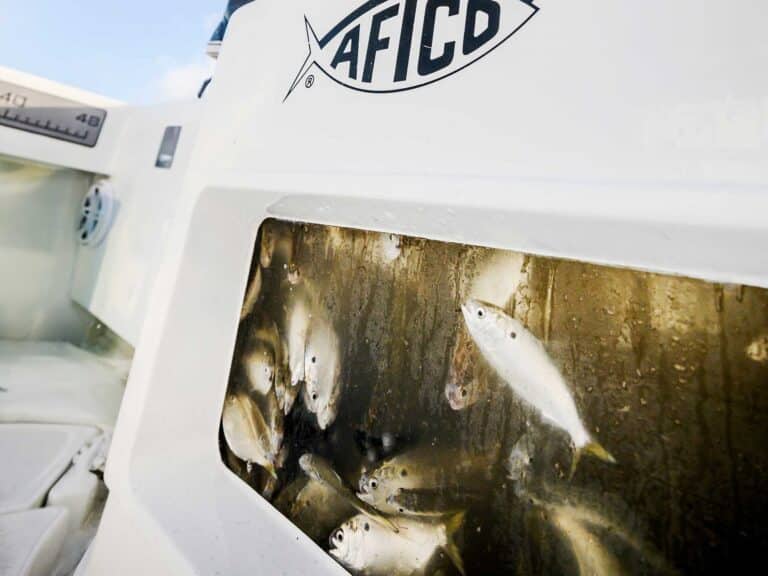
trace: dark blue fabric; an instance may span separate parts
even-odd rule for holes
[[[253,1],[254,0],[229,0],[223,17],[210,38],[210,42],[219,42],[223,41],[230,18],[234,12],[243,6]]]

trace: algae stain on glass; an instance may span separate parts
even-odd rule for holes
[[[220,434],[222,456],[228,467],[269,501],[351,573],[372,575],[451,574],[656,574],[720,572],[756,558],[768,538],[764,520],[768,498],[763,486],[768,456],[768,290],[720,284],[395,235],[267,219],[260,229],[243,307]]]

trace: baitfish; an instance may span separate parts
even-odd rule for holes
[[[369,517],[376,522],[385,526],[390,530],[397,532],[399,528],[393,521],[368,504],[358,499],[352,490],[341,478],[332,467],[328,461],[314,454],[303,454],[299,460],[299,465],[302,470],[309,478],[322,483],[330,488],[350,503],[355,509]]]
[[[327,429],[336,419],[342,389],[340,347],[339,341],[335,331],[330,321],[319,315],[314,315],[311,320],[307,334],[304,365],[305,369],[305,384],[302,392],[304,403],[308,410],[315,414],[318,425],[322,430]]]
[[[248,390],[265,396],[273,387],[276,381],[281,377],[280,373],[283,363],[283,346],[276,323],[263,313],[255,315],[243,346],[242,357],[242,366],[248,385]]]
[[[283,412],[286,416],[290,413],[301,390],[301,384],[292,387],[290,381],[290,376],[287,364],[281,363],[281,368],[276,376],[274,387],[278,403]],[[282,357],[284,361],[288,358],[288,351],[287,342],[284,341],[282,346],[283,352]]]
[[[395,507],[398,513],[410,516],[441,517],[452,515],[465,508],[469,505],[480,500],[480,493],[466,491],[458,489],[431,488],[433,489],[398,489],[387,498],[387,502]]]
[[[490,372],[487,365],[479,355],[468,334],[463,329],[458,337],[451,356],[451,362],[444,392],[445,396],[453,410],[463,410],[473,405],[488,394]]]
[[[409,518],[399,519],[400,532],[396,533],[371,521],[365,514],[359,514],[345,522],[331,534],[329,553],[348,569],[370,576],[391,576],[424,574],[432,558],[440,551],[444,552],[456,566],[461,574],[465,574],[463,560],[454,539],[456,533],[463,524],[464,512],[455,515],[443,522],[435,521],[426,521]]]
[[[276,476],[276,469],[275,464],[282,442],[282,426],[277,426],[273,419],[273,415],[264,416],[261,410],[254,400],[244,393],[230,394],[225,401],[222,417],[222,425],[226,442],[232,452],[239,458],[250,464],[255,463],[267,470],[271,475]]]
[[[581,454],[585,452],[607,462],[615,463],[612,455],[593,439],[580,418],[574,399],[562,375],[549,356],[542,343],[517,320],[495,305],[475,300],[470,300],[461,307],[464,319],[471,336],[486,360],[518,396],[540,413],[543,419],[568,433],[575,447],[571,471],[573,476]]]
[[[383,512],[391,514],[406,513],[405,506],[397,505],[396,498],[404,492],[420,490],[424,499],[424,490],[456,494],[478,492],[484,484],[491,480],[491,471],[496,459],[495,454],[473,454],[458,450],[436,450],[430,446],[417,448],[386,460],[371,472],[365,473],[360,477],[357,497]],[[418,514],[436,512],[428,509],[428,503],[425,510],[424,505],[416,506],[412,512]]]
[[[288,301],[286,325],[288,356],[288,365],[291,386],[296,386],[305,381],[305,357],[307,338],[311,316],[311,311],[308,299],[299,294],[291,294]]]
[[[276,507],[313,540],[325,540],[332,531],[347,519],[357,514],[357,510],[351,505],[347,499],[325,484],[303,475],[301,475],[282,491],[275,503]]]
[[[294,236],[289,224],[273,221],[269,221],[263,225],[261,232],[261,240],[259,248],[259,263],[264,268],[268,268],[274,264],[278,266],[292,261],[294,249]]]

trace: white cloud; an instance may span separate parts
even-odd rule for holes
[[[218,25],[222,17],[222,12],[211,12],[204,17],[203,22],[203,27],[205,32],[210,36]]]
[[[215,61],[204,55],[205,44],[202,44],[200,53],[189,60],[180,62],[167,56],[158,56],[154,58],[155,75],[148,88],[142,101],[147,103],[195,98],[203,82],[212,76],[215,65]],[[204,30],[207,39],[213,32],[222,17],[222,12],[210,12],[201,18],[200,25]]]
[[[215,64],[213,60],[203,55],[194,61],[185,64],[177,65],[169,64],[160,78],[156,92],[157,98],[164,101],[195,98],[203,82],[212,75]]]

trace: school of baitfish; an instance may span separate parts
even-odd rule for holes
[[[453,572],[465,574],[464,562],[455,538],[462,527],[466,508],[486,493],[495,476],[491,472],[497,463],[507,461],[511,478],[524,475],[528,452],[517,443],[511,454],[481,453],[416,446],[380,460],[372,469],[361,470],[355,488],[337,473],[330,461],[312,452],[301,455],[298,462],[302,475],[281,491],[274,504],[316,539],[328,539],[329,553],[349,571],[370,576],[446,573],[440,566],[449,563]],[[222,433],[231,452],[250,467],[256,465],[268,473],[272,490],[289,447],[284,430],[284,419],[295,407],[300,396],[303,407],[314,416],[316,428],[326,432],[335,422],[344,388],[341,347],[332,319],[319,303],[319,296],[293,263],[294,239],[266,228],[262,234],[257,267],[247,291],[241,317],[248,327],[235,370],[239,376],[226,397],[222,415]],[[443,396],[454,412],[463,410],[486,398],[494,376],[546,424],[564,431],[572,446],[572,476],[582,454],[589,454],[607,462],[616,462],[591,434],[580,415],[567,381],[550,357],[543,343],[500,305],[468,298],[456,312],[462,325],[452,351]],[[264,274],[273,268],[285,270],[288,289],[280,317],[272,318],[258,306]],[[396,262],[403,244],[396,235],[384,235],[375,253],[386,263]],[[573,538],[583,538],[584,529],[560,508],[554,516],[556,526]]]

